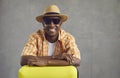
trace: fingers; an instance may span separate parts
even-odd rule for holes
[[[64,55],[63,57],[61,54],[59,55],[52,56],[53,59],[60,59],[58,60],[64,59]]]
[[[35,59],[28,59],[30,60],[26,63],[30,66],[46,66],[47,64],[47,60],[45,59],[33,60]]]
[[[66,60],[69,62],[71,62],[73,58],[73,55],[71,54],[63,53],[58,55],[52,56],[53,59]]]
[[[72,64],[73,56],[74,55],[68,54],[64,54],[65,59],[71,64]]]

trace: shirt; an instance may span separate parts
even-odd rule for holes
[[[37,30],[39,31],[35,32],[31,35],[30,36],[28,41],[25,46],[21,55],[21,56],[26,55],[41,56],[48,56],[48,41],[46,39],[44,34],[45,34],[44,30],[43,29],[41,30]],[[75,42],[75,40],[73,36],[62,29],[61,29],[59,33],[58,40],[56,42],[55,51],[54,49],[53,55],[58,55],[64,52],[68,54],[72,54],[74,58],[75,57],[81,59],[80,54],[80,52]]]
[[[48,42],[48,56],[52,56],[53,53],[56,45],[56,42],[52,43]]]

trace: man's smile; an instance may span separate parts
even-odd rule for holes
[[[56,29],[54,28],[50,29],[47,30],[50,32],[56,32]]]

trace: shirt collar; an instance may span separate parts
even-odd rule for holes
[[[65,34],[64,32],[66,32],[62,29],[60,29],[59,35],[58,38],[59,42],[60,41],[64,38]],[[43,40],[46,40],[45,36],[45,32],[44,29],[40,30],[39,32],[41,35]]]

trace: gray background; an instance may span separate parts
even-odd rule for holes
[[[69,32],[75,37],[77,45],[81,51],[82,60],[81,65],[79,68],[80,77],[83,78],[120,78],[120,0],[0,0],[0,77],[3,78],[17,78],[17,74],[20,67],[20,55],[24,46],[27,41],[30,34],[36,31],[40,28],[42,28],[42,25],[35,20],[35,17],[41,14],[46,6],[53,4],[54,4],[58,5],[61,10],[62,13],[67,14],[68,14],[69,18],[69,20],[63,24],[62,28]]]

